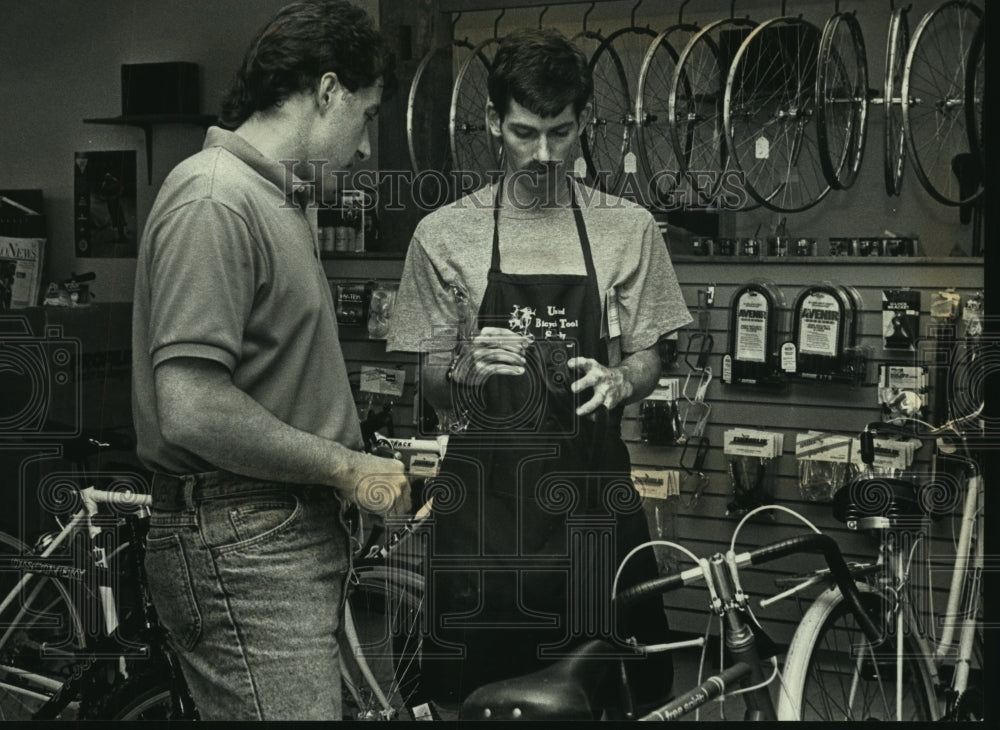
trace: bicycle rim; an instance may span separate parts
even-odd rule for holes
[[[414,705],[419,687],[419,674],[422,642],[422,578],[410,571],[386,567],[380,564],[356,567],[348,599],[356,639],[348,641],[340,650],[361,655],[371,674],[366,677],[359,663],[348,658],[344,694],[344,718],[358,720],[408,718],[406,710]],[[380,695],[388,700],[389,708],[384,707]],[[378,688],[371,687],[373,678]]]
[[[684,166],[684,172],[697,176],[693,200],[700,205],[715,202],[724,183],[734,170],[726,145],[723,127],[723,100],[730,61],[735,53],[734,38],[742,41],[757,24],[749,19],[732,18],[712,22],[692,36],[682,48],[670,86],[667,114],[670,140],[675,154]]]
[[[592,56],[589,63],[593,79],[594,90],[591,100],[591,117],[581,138],[582,150],[587,168],[586,181],[593,186],[610,193],[617,193],[622,183],[624,170],[624,161],[633,122],[628,69],[619,52],[613,47],[613,43],[628,29],[622,29],[605,38]]]
[[[972,3],[961,0],[952,0],[941,5],[924,16],[916,30],[905,61],[902,88],[902,111],[904,131],[916,174],[926,191],[936,200],[946,205],[966,204],[978,198],[983,189],[982,175],[976,179],[977,166],[970,148],[965,114],[966,75],[973,38],[982,18],[982,11]]]
[[[903,71],[906,53],[909,45],[908,8],[898,8],[893,11],[890,19],[885,58],[884,102],[883,106],[884,122],[883,138],[884,144],[884,179],[887,194],[899,196],[906,159],[905,138],[903,131],[902,104],[901,100]]]
[[[488,102],[487,81],[494,45],[499,44],[499,39],[490,38],[476,46],[461,66],[454,82],[449,118],[449,132],[454,170],[466,172],[478,177],[480,185],[489,182],[489,172],[501,169],[500,154],[487,122],[487,106]]]
[[[686,43],[684,35],[697,32],[696,26],[672,26],[658,34],[649,45],[641,66],[636,92],[637,155],[651,193],[659,201],[667,201],[682,179],[672,173],[686,171],[690,149],[673,145],[670,138],[671,111],[669,103],[671,89],[679,57],[678,48]],[[690,89],[685,88],[685,98],[691,97]]]
[[[904,633],[902,679],[897,678],[896,652],[891,638],[875,651],[865,638],[848,604],[838,590],[832,589],[817,600],[806,614],[790,645],[785,667],[779,718],[787,720],[836,721],[890,720],[913,721],[935,721],[936,700],[927,664],[929,660],[909,634]],[[887,598],[860,585],[861,603],[877,626],[884,627],[889,610]],[[896,695],[898,683],[902,691],[902,715],[897,718]]]
[[[821,165],[827,181],[834,189],[847,189],[855,182],[860,168],[866,139],[868,103],[868,78],[865,46],[860,26],[854,14],[838,13],[830,18],[823,31],[816,81],[817,123]]]
[[[70,650],[83,647],[82,627],[67,590],[63,584],[49,578],[35,578],[26,585],[4,612],[3,631],[0,635],[0,720],[28,720],[62,684],[75,676],[76,660],[45,653],[45,646]],[[8,562],[14,559],[31,557],[31,549],[15,538],[0,532],[0,560]],[[21,577],[21,572],[3,571],[0,575],[0,599],[5,598]]]
[[[451,166],[451,151],[449,142],[444,144],[445,151],[438,157],[429,156],[426,151],[427,141],[448,125],[449,109],[445,108],[434,91],[446,83],[451,87],[455,67],[461,67],[474,47],[466,41],[455,40],[450,46],[434,48],[421,59],[410,86],[406,115],[407,143],[411,167],[415,175],[427,170],[448,171]]]
[[[812,207],[832,189],[823,176],[815,119],[816,108],[815,83],[820,32],[814,25],[798,18],[776,18],[760,25],[750,33],[737,52],[729,72],[724,100],[724,124],[728,148],[743,176],[746,189],[755,200],[770,209],[781,212],[798,212]]]

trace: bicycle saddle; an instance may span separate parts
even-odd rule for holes
[[[538,720],[599,720],[603,709],[594,702],[602,683],[615,666],[622,651],[602,640],[592,640],[579,646],[573,654],[533,673],[488,684],[474,690],[461,705],[459,720],[533,721]]]
[[[833,498],[833,517],[844,523],[874,522],[873,518],[881,518],[880,526],[890,527],[894,525],[895,520],[905,518],[917,518],[928,515],[933,519],[939,519],[944,512],[938,508],[937,501],[948,501],[947,497],[933,493],[933,488],[920,487],[907,480],[885,477],[870,477],[858,479],[837,491]]]

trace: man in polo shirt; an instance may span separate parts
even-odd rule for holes
[[[153,602],[169,634],[202,719],[340,719],[341,706],[337,633],[351,551],[342,513],[348,502],[384,514],[407,511],[410,501],[402,464],[362,453],[363,440],[340,346],[331,295],[297,181],[294,164],[323,159],[327,171],[345,169],[371,152],[367,124],[375,116],[388,75],[386,46],[366,13],[340,0],[310,0],[283,7],[251,44],[223,107],[222,121],[234,131],[211,127],[202,151],[180,164],[166,179],[149,216],[138,255],[133,320],[133,408],[140,458],[154,472],[152,515],[146,563]]]

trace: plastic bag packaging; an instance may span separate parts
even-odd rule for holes
[[[375,339],[386,339],[398,289],[398,285],[392,284],[379,283],[374,286],[370,295],[368,320],[367,325],[369,337]]]

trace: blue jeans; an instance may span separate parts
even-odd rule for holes
[[[343,522],[341,503],[332,488],[264,482],[219,471],[178,478],[155,475],[153,483],[154,501],[145,562],[152,601],[177,653],[195,705],[203,720],[328,720],[341,718],[341,686],[337,633],[343,608],[345,580],[350,566],[349,534]],[[172,500],[157,499],[170,492]]]

